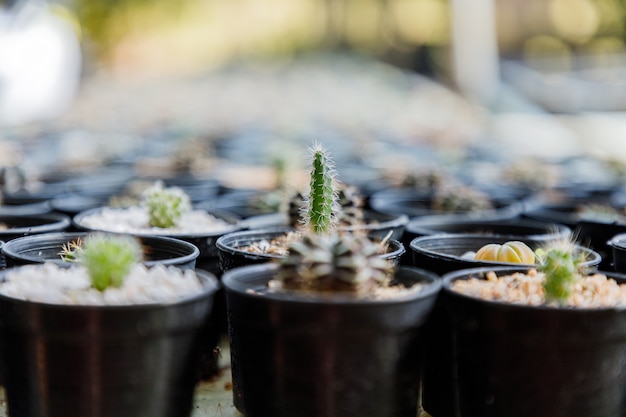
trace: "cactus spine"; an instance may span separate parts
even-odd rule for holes
[[[335,218],[333,214],[333,208],[336,203],[336,198],[334,172],[331,162],[327,153],[320,145],[316,145],[313,150],[313,156],[310,183],[310,192],[307,204],[307,223],[310,230],[317,234],[326,234],[330,232],[334,226]]]

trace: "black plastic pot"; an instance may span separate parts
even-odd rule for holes
[[[446,298],[442,294],[437,300],[430,320],[425,328],[425,334],[430,342],[425,348],[425,362],[423,374],[423,408],[433,416],[442,417],[456,417],[457,400],[454,379],[451,324],[446,311]],[[480,267],[490,267],[520,265],[495,262],[478,261],[462,258],[463,254],[469,251],[476,251],[481,247],[489,243],[501,244],[510,240],[521,240],[534,249],[545,242],[545,240],[536,240],[521,236],[493,236],[462,234],[446,234],[419,237],[413,240],[410,245],[415,265],[441,275],[458,270]],[[588,270],[594,270],[601,261],[599,254],[584,247],[578,249],[585,254],[587,260],[583,266]]]
[[[203,270],[206,270],[219,278],[220,274],[218,250],[215,243],[219,237],[227,233],[239,230],[241,226],[238,219],[229,213],[221,212],[212,212],[211,214],[228,222],[230,227],[214,232],[182,233],[174,233],[166,229],[155,234],[147,233],[142,236],[164,236],[179,239],[190,243],[198,248],[200,253],[196,261],[196,267]],[[218,359],[214,352],[218,339],[208,341],[203,349],[202,368],[202,378],[208,378],[216,374],[218,370]],[[220,290],[215,298],[215,312],[209,327],[212,333],[226,332],[226,310],[223,292]],[[73,218],[73,223],[77,228],[87,231],[95,231],[83,225],[81,219],[96,212],[103,209],[99,208],[80,213]]]
[[[19,237],[37,234],[55,232],[61,232],[67,229],[71,223],[71,219],[67,216],[61,214],[51,213],[36,215],[0,215],[0,223],[5,225],[6,229],[0,231],[0,238],[6,242]]]
[[[556,308],[518,305],[483,300],[459,294],[450,288],[454,281],[483,276],[490,270],[500,275],[526,270],[521,268],[498,267],[467,270],[450,273],[444,277],[444,291],[453,326],[455,356],[458,380],[460,416],[503,417],[620,417],[626,415],[626,309],[609,308],[595,309]],[[623,284],[625,279],[617,278]]]
[[[256,242],[264,241],[269,241],[286,234],[294,229],[288,228],[274,228],[270,229],[234,232],[222,236],[217,240],[216,245],[219,251],[220,265],[222,272],[235,268],[245,266],[263,263],[282,258],[283,256],[272,254],[260,254],[241,249],[240,248],[248,246]],[[387,252],[382,256],[397,265],[401,257],[405,252],[405,248],[403,244],[396,240],[390,238]]]
[[[197,379],[201,335],[212,308],[212,299],[218,287],[216,278],[207,273],[199,273],[205,290],[196,296],[174,304],[137,305],[133,306],[68,306],[37,303],[0,296],[0,367],[3,375],[10,417],[81,417],[90,416],[113,417],[187,417],[191,414],[194,389]]]
[[[490,243],[502,244],[511,240],[518,240],[525,243],[534,250],[546,242],[525,237],[507,236],[492,236],[465,234],[441,234],[420,237],[415,239],[409,244],[413,254],[414,266],[432,271],[441,275],[455,270],[487,266],[510,265],[520,265],[501,262],[481,261],[463,257],[468,252],[475,252],[482,247]],[[602,258],[597,252],[576,244],[576,251],[584,257],[585,261],[580,265],[588,271],[597,270]]]
[[[413,239],[418,237],[445,233],[456,234],[463,233],[502,236],[509,236],[513,240],[520,237],[525,237],[537,241],[545,241],[570,238],[572,232],[569,227],[561,224],[540,222],[526,219],[509,219],[501,220],[483,219],[479,220],[453,215],[431,215],[412,219],[407,225],[402,241],[407,248]],[[412,259],[407,259],[412,265]],[[405,255],[405,259],[410,257]]]
[[[607,245],[612,248],[612,252],[613,264],[614,270],[620,273],[626,273],[626,232],[621,234],[615,235],[612,239],[607,242]]]
[[[49,233],[13,239],[2,248],[2,252],[5,258],[8,267],[51,262],[61,265],[68,265],[60,257],[63,246],[80,239],[86,239],[87,233]],[[144,250],[145,259],[144,264],[149,267],[159,264],[170,266],[175,266],[181,269],[194,269],[199,250],[193,245],[182,240],[160,236],[140,236],[138,239]]]
[[[291,293],[267,292],[267,282],[275,275],[276,265],[254,265],[228,271],[223,277],[228,303],[234,402],[237,409],[248,417],[310,417],[350,416],[369,417],[416,417],[419,388],[419,371],[422,345],[428,341],[421,338],[419,330],[426,321],[440,287],[440,280],[431,273],[413,268],[401,268],[397,274],[399,280],[408,283],[422,282],[426,285],[420,293],[393,300],[368,301],[351,299],[341,295],[324,297],[300,296]]]

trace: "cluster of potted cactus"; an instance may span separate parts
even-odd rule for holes
[[[136,415],[189,417],[195,382],[217,371],[215,348],[226,330],[229,336],[234,406],[246,416],[332,416],[345,415],[415,417],[420,406],[434,417],[501,416],[622,416],[626,370],[623,364],[626,292],[623,278],[606,270],[625,266],[626,237],[617,235],[622,213],[591,202],[599,196],[572,197],[577,209],[557,210],[563,206],[518,200],[513,191],[492,197],[491,188],[441,179],[441,175],[429,175],[410,188],[390,189],[363,196],[351,185],[339,182],[328,151],[318,145],[312,147],[309,189],[295,190],[285,187],[284,160],[276,164],[278,190],[262,193],[263,202],[282,211],[254,221],[215,211],[179,187],[151,181],[139,200],[122,206],[98,206],[72,217],[45,214],[60,221],[59,229],[37,231],[33,223],[13,235],[0,233],[7,269],[0,282],[0,374],[6,386],[11,416]],[[173,293],[157,284],[157,276],[183,283],[190,292],[172,300],[158,298]],[[132,303],[122,301],[128,284],[148,281],[147,289],[132,289]],[[258,190],[230,191],[243,193],[250,204],[258,204]],[[557,213],[571,215],[566,223],[540,217]],[[599,232],[579,226],[592,223],[606,226]],[[47,289],[48,277],[64,287]],[[80,275],[80,284],[73,283],[73,274]],[[17,289],[31,288],[23,297]]]

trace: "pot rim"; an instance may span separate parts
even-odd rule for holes
[[[34,228],[37,233],[49,231],[56,231],[60,228],[68,228],[71,224],[71,220],[69,216],[59,213],[45,213],[41,214],[30,214],[26,215],[10,214],[0,214],[0,222],[7,220],[18,220],[29,219],[46,221],[43,223],[30,226],[10,227],[4,230],[0,230],[0,236],[7,234],[11,235],[24,233],[30,235]]]
[[[476,263],[476,265],[493,264],[494,266],[516,266],[531,267],[537,265],[531,264],[523,264],[502,262],[490,261],[479,261],[428,249],[416,245],[422,242],[426,241],[446,239],[461,239],[465,238],[472,239],[480,239],[517,240],[525,242],[523,243],[532,242],[538,244],[545,243],[528,237],[516,235],[484,235],[480,234],[450,233],[442,233],[438,234],[416,237],[408,244],[411,250],[428,255],[432,257],[436,256],[451,261],[461,261],[471,263]],[[596,267],[602,260],[601,255],[597,252],[591,249],[575,243],[575,247],[586,255],[586,260],[580,264],[584,267]],[[486,242],[490,244],[495,242]]]
[[[213,274],[207,271],[199,269],[194,270],[202,285],[202,291],[198,293],[171,303],[130,304],[128,305],[89,305],[59,304],[49,303],[20,299],[0,294],[0,302],[14,304],[18,309],[21,306],[35,306],[45,311],[62,311],[95,313],[105,314],[109,312],[139,311],[160,310],[176,306],[183,306],[195,303],[211,295],[221,288],[221,284]],[[7,273],[14,270],[26,267],[32,267],[32,265],[27,265],[14,268],[10,268],[0,272],[0,282],[3,282]]]
[[[495,306],[521,311],[525,310],[558,312],[564,314],[584,314],[596,313],[601,314],[612,313],[626,313],[626,307],[566,307],[543,305],[531,305],[514,303],[497,300],[491,300],[479,298],[458,292],[452,289],[452,282],[459,280],[472,278],[485,278],[478,275],[494,272],[499,276],[517,272],[521,272],[525,273],[534,268],[527,266],[495,266],[493,267],[484,267],[463,269],[447,273],[442,276],[442,293],[447,297],[456,297],[468,301],[479,303],[486,303]],[[591,274],[603,274],[610,278],[614,277],[618,278],[626,283],[626,275],[607,271],[595,271]]]
[[[465,216],[438,214],[418,217],[411,219],[406,227],[406,231],[412,233],[419,233],[425,236],[445,233],[448,234],[454,234],[459,232],[447,232],[435,229],[440,225],[446,224],[450,225],[461,226],[465,225],[490,227],[491,226],[526,226],[537,229],[537,233],[522,235],[517,235],[509,233],[493,233],[485,234],[485,236],[515,236],[538,240],[545,239],[550,239],[561,236],[568,237],[572,235],[572,229],[566,225],[559,223],[547,223],[529,219],[507,219],[473,218]],[[540,229],[546,230],[541,234]],[[431,228],[434,223],[436,228]]]
[[[218,210],[208,213],[227,222],[230,226],[229,228],[214,232],[197,232],[199,233],[173,232],[159,233],[153,232],[125,233],[136,236],[161,236],[177,238],[193,238],[216,237],[228,233],[240,230],[242,226],[239,218],[235,215],[222,210],[216,211]],[[83,218],[101,211],[107,207],[96,207],[98,208],[89,209],[81,212],[72,217],[71,222],[75,227],[83,231],[92,232],[101,232],[116,233],[103,229],[94,229],[81,224]]]
[[[256,253],[246,251],[235,247],[226,241],[235,238],[240,238],[244,239],[248,237],[253,237],[259,235],[269,235],[269,237],[279,236],[291,232],[297,232],[296,229],[288,227],[273,227],[264,229],[236,231],[220,236],[216,242],[216,247],[221,251],[226,252],[232,255],[239,255],[247,257],[252,257],[262,259],[285,259],[283,255]],[[394,250],[384,254],[384,258],[398,257],[406,253],[406,249],[403,243],[396,239],[390,239],[387,241],[393,244]]]
[[[115,233],[94,231],[92,232],[65,232],[47,233],[25,236],[13,239],[8,242],[4,245],[0,245],[0,250],[5,256],[9,256],[15,259],[20,259],[37,263],[42,263],[40,258],[29,256],[14,250],[15,246],[28,241],[37,241],[41,243],[51,243],[60,242],[61,240],[70,241],[80,237],[85,237],[91,234],[106,234],[115,235]],[[158,264],[170,265],[167,261],[175,261],[181,263],[190,262],[199,257],[200,253],[199,249],[194,245],[186,241],[168,236],[153,235],[137,236],[138,239],[153,239],[158,241],[167,242],[181,246],[192,251],[188,254],[162,260],[144,260],[142,263],[149,267]],[[55,260],[47,260],[47,262],[51,262],[62,265],[67,265],[66,262]]]
[[[418,268],[403,266],[396,268],[397,272],[409,273],[419,277],[421,281],[428,282],[421,291],[407,293],[395,298],[387,299],[367,299],[350,297],[343,294],[314,294],[308,293],[303,296],[294,291],[269,292],[259,293],[237,279],[242,276],[260,276],[263,282],[268,282],[280,266],[272,263],[259,264],[240,267],[226,271],[222,277],[222,281],[225,291],[230,291],[246,297],[284,303],[325,304],[358,306],[371,305],[385,305],[409,303],[419,299],[437,295],[443,286],[440,277],[432,272]]]

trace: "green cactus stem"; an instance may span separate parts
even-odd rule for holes
[[[145,191],[143,198],[143,203],[148,210],[150,226],[162,228],[169,228],[175,226],[184,212],[189,211],[191,207],[190,199],[182,189],[175,187],[164,188],[163,183],[158,180],[152,187]]]
[[[352,234],[337,234],[317,235],[309,232],[302,239],[292,242],[289,247],[289,255],[281,261],[281,267],[278,277],[284,288],[289,289],[321,291],[339,291],[360,293],[377,286],[381,286],[388,280],[393,271],[393,265],[379,255],[380,246],[365,236]]]
[[[100,291],[103,291],[110,287],[120,287],[134,265],[141,261],[142,255],[141,247],[137,240],[128,236],[116,236],[92,235],[85,242],[79,254],[79,260],[86,268],[90,277],[93,287]]]
[[[331,162],[327,153],[320,145],[316,145],[313,150],[313,155],[312,166],[310,176],[310,192],[308,200],[307,215],[306,222],[310,230],[317,234],[324,234],[329,232],[333,228],[335,221],[333,214],[333,208],[336,200],[334,171]]]
[[[580,275],[578,269],[582,259],[574,254],[575,246],[569,242],[560,242],[541,249],[537,249],[537,255],[540,260],[540,268],[546,277],[543,286],[545,294],[545,298],[547,302],[556,302],[562,305],[568,299],[572,292],[574,284]]]

